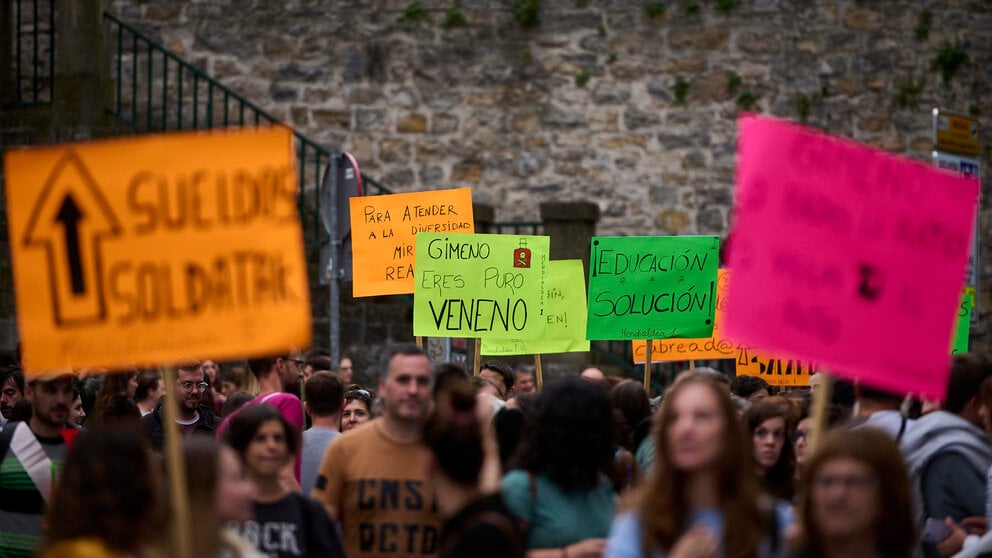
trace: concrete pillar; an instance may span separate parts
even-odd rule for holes
[[[584,269],[588,277],[591,238],[595,235],[596,225],[600,216],[599,206],[591,202],[578,201],[574,202],[549,202],[540,204],[540,212],[545,228],[545,234],[550,235],[550,257],[555,260],[568,259],[579,259],[583,261]]]
[[[492,205],[480,203],[473,203],[473,211],[475,232],[479,234],[489,233],[491,225],[494,221],[495,217],[495,210]]]
[[[56,53],[51,128],[56,136],[95,135],[92,129],[104,127],[109,120],[105,113],[106,107],[110,106],[110,78],[103,17],[105,0],[94,2],[60,2],[56,22]]]
[[[550,236],[550,256],[551,260],[577,259],[583,262],[585,276],[588,277],[591,239],[596,234],[596,225],[600,216],[598,204],[590,202],[578,201],[576,202],[549,202],[540,204],[540,214],[544,224],[545,234]],[[592,353],[568,353],[542,356],[542,363],[544,382],[552,381],[565,376],[576,375],[594,359]],[[606,367],[602,367],[606,373],[614,372]]]

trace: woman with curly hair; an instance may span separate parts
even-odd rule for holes
[[[600,556],[615,507],[616,496],[611,482],[606,475],[612,463],[612,414],[606,391],[600,385],[574,378],[566,378],[547,386],[538,396],[535,409],[527,418],[523,436],[514,461],[517,468],[504,475],[501,485],[503,496],[512,514],[529,526],[526,541],[529,558]]]
[[[372,416],[372,409],[375,398],[375,394],[370,390],[355,384],[351,384],[345,391],[343,398],[344,403],[342,408],[340,430],[342,433],[353,429],[371,420]]]
[[[629,509],[619,514],[613,524],[605,557],[615,558],[667,556],[671,558],[707,556],[752,557],[784,554],[784,532],[791,522],[787,507],[772,507],[771,499],[762,497],[753,473],[749,445],[743,434],[726,388],[703,374],[687,371],[679,376],[666,393],[653,434],[657,450],[656,460],[648,478],[633,495]]]

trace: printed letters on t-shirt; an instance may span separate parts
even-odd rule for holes
[[[274,521],[258,522],[253,520],[243,523],[243,537],[260,551],[271,557],[275,557],[279,555],[302,556],[298,539],[297,525],[289,522]]]
[[[357,484],[357,505],[359,510],[376,512],[376,517],[383,520],[374,522],[363,522],[358,525],[361,552],[378,553],[431,554],[436,552],[438,534],[435,526],[401,521],[395,521],[403,515],[394,512],[420,512],[425,510],[436,511],[436,502],[429,502],[424,496],[423,481],[407,479],[358,479]]]

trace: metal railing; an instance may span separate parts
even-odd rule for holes
[[[489,222],[483,223],[485,231],[476,231],[492,234],[534,235],[544,235],[544,226],[543,222],[522,222]]]
[[[14,105],[24,107],[50,104],[52,102],[55,65],[55,0],[14,0],[12,17],[14,48],[13,56],[15,89],[13,101]]]

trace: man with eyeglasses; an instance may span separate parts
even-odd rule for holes
[[[213,435],[216,429],[218,419],[214,411],[202,402],[203,395],[208,386],[204,379],[204,373],[198,361],[184,361],[177,366],[176,394],[177,398],[178,418],[176,419],[177,427],[181,428],[187,438],[198,432]],[[166,404],[166,397],[162,397],[152,412],[141,419],[154,449],[161,451],[165,437],[163,404]]]

